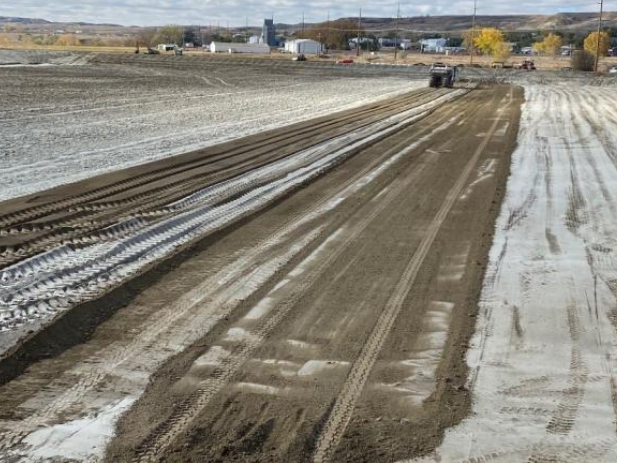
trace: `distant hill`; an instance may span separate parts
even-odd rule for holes
[[[508,31],[517,32],[553,30],[568,32],[588,32],[596,29],[598,24],[598,13],[561,13],[554,15],[488,15],[478,16],[476,20],[477,24],[484,27],[496,27]],[[471,16],[430,16],[403,18],[398,19],[398,27],[402,30],[421,33],[439,32],[446,33],[455,33],[471,29],[473,20]],[[376,18],[362,18],[362,26],[369,31],[389,31],[395,29],[396,21],[392,18]],[[609,12],[604,14],[604,26],[609,27],[617,27],[617,12]],[[298,31],[302,25],[281,25],[276,26],[282,30]],[[358,17],[351,17],[332,21],[332,28],[339,21],[348,20],[354,22],[358,21]]]
[[[77,22],[55,22],[49,21],[42,19],[30,18],[12,17],[8,17],[0,16],[0,25],[7,23],[11,23],[16,24],[32,26],[41,25],[66,25],[87,26],[91,26],[114,27],[121,28],[124,26],[113,24],[100,23]]]
[[[18,17],[8,17],[0,16],[0,24],[10,23],[26,25],[26,24],[31,25],[41,25],[50,24],[52,22],[41,19],[24,18]]]
[[[506,31],[523,32],[559,30],[565,32],[588,32],[597,29],[598,13],[560,13],[555,15],[485,15],[477,17],[477,24],[484,27],[497,27]],[[402,18],[398,20],[399,30],[420,33],[456,33],[470,29],[472,25],[472,16],[423,16],[417,17]],[[127,27],[111,24],[98,24],[83,22],[55,22],[39,19],[0,16],[0,27],[6,23],[12,23],[31,28],[50,26],[77,26],[89,28],[113,28],[118,33],[136,33],[140,28],[136,26]],[[362,18],[362,25],[366,30],[376,32],[385,32],[394,30],[396,23],[394,18],[372,18]],[[605,27],[617,28],[617,12],[606,12],[604,18]],[[295,32],[300,30],[302,26],[298,24],[276,24],[277,30],[281,32]],[[331,22],[331,27],[336,27],[337,23],[347,20],[357,23],[358,17],[336,19]],[[304,26],[310,27],[311,23]]]

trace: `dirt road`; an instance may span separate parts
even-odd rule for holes
[[[429,103],[418,94],[405,103],[409,111],[380,115],[381,124],[369,119],[366,127],[353,126],[354,139],[371,140],[328,166],[329,171],[271,197],[262,189],[258,196],[271,199],[164,263],[119,286],[104,297],[66,311],[62,318],[35,336],[0,365],[0,456],[17,461],[58,458],[82,461],[273,461],[388,461],[424,454],[438,445],[445,428],[461,420],[469,410],[464,353],[474,328],[478,297],[517,132],[522,91],[514,87],[496,86],[442,98],[432,93]],[[279,177],[256,177],[251,189],[292,177],[310,165],[303,161]],[[333,134],[326,153],[310,154],[313,163],[348,149],[332,145]],[[242,179],[259,170],[253,166]],[[238,192],[225,198],[232,203]]]

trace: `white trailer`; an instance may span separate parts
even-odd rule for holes
[[[256,54],[270,54],[270,47],[266,45],[254,44],[239,43],[217,42],[212,42],[210,45],[210,53],[233,53]]]
[[[308,54],[318,54],[322,53],[323,48],[321,43],[313,40],[307,39],[298,39],[286,42],[285,47],[286,52],[298,55],[301,54],[307,55]]]
[[[264,44],[257,44],[235,43],[229,43],[229,53],[257,54],[269,54],[271,50],[269,46]]]

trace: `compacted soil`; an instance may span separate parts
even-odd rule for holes
[[[270,167],[299,158],[299,149],[312,147],[334,157],[346,132],[351,146],[360,135],[366,142],[306,180],[171,252],[114,285],[97,273],[96,283],[108,288],[99,295],[93,283],[62,313],[12,346],[0,364],[0,456],[16,461],[55,461],[386,462],[426,455],[439,445],[447,428],[461,421],[471,410],[465,355],[475,326],[481,287],[517,136],[523,91],[513,86],[498,85],[458,91],[420,91],[374,108],[363,124],[328,126],[329,137],[299,138],[271,152],[259,152],[259,143],[274,134],[256,135],[250,142]],[[175,213],[176,193],[184,192],[198,202],[206,196],[183,175],[180,182],[162,179],[129,192],[119,191],[102,207],[94,207],[86,189],[80,208],[54,209],[40,196],[8,203],[6,219],[17,232],[6,236],[6,268],[21,264],[19,250],[29,236],[37,238],[51,231],[50,249],[60,244],[58,224],[90,217],[93,229],[115,216],[144,213],[136,229]],[[250,149],[238,165],[223,161],[211,165],[216,175],[231,175],[233,168],[247,183],[263,164],[250,164]],[[313,164],[293,164],[279,176],[257,177],[250,189],[280,186],[306,171]],[[73,246],[69,253],[109,251],[107,240]],[[79,191],[55,189],[52,205],[71,200]],[[224,181],[207,170],[199,171],[202,186]],[[116,184],[122,173],[97,180],[97,189]],[[232,205],[247,192],[232,190],[221,201]],[[140,200],[153,202],[150,210],[136,207]],[[19,297],[45,293],[38,286]],[[127,170],[125,181],[145,173]],[[81,236],[71,224],[61,231]],[[51,229],[32,226],[48,220]],[[217,159],[214,147],[204,159]],[[310,160],[325,163],[317,151]],[[112,244],[125,235],[109,236]],[[240,150],[240,141],[226,148]],[[194,163],[198,153],[183,159]],[[150,258],[147,250],[137,261]]]

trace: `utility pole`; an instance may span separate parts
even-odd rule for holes
[[[357,45],[357,52],[356,54],[358,58],[360,55],[360,39],[362,23],[362,9],[360,8],[359,18],[358,25]]]
[[[394,44],[395,48],[394,53],[394,60],[396,63],[398,51],[398,45],[399,27],[400,7],[400,1],[397,6],[396,20],[395,23],[395,37]]]
[[[305,39],[305,15],[303,10],[302,15],[302,36],[301,38]]]
[[[470,64],[473,64],[473,59],[475,48],[474,40],[475,38],[476,19],[477,13],[477,0],[474,0],[474,9],[472,23],[471,35],[470,44]]]
[[[603,6],[604,0],[600,0],[600,15],[598,24],[597,47],[596,51],[595,70],[596,74],[598,72],[600,55],[601,35],[603,16]]]
[[[330,10],[328,10],[327,19],[327,30],[325,44],[326,42],[326,47],[328,46],[330,37]]]

